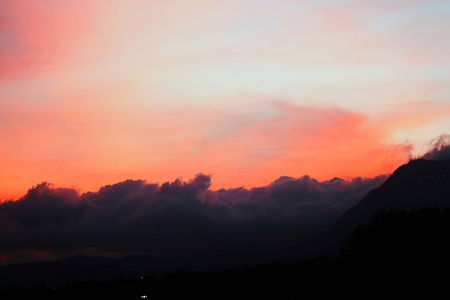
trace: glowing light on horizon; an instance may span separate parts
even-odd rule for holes
[[[2,2],[0,29],[0,137],[3,142],[0,146],[0,199],[19,198],[29,188],[42,181],[52,182],[59,186],[76,186],[85,191],[130,178],[161,182],[182,176],[189,178],[200,172],[213,175],[214,188],[264,185],[283,175],[298,177],[306,174],[321,180],[339,177],[373,176],[390,172],[408,159],[410,150],[418,154],[429,140],[450,130],[449,78],[450,46],[442,37],[450,34],[450,5],[444,1],[308,1],[300,3],[293,1],[214,1],[192,0],[174,3],[163,1],[49,1]],[[400,147],[410,140],[411,148]]]

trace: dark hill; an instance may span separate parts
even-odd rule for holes
[[[407,211],[416,210],[431,206],[435,206],[439,208],[450,206],[450,160],[438,161],[432,161],[421,159],[416,159],[400,167],[378,188],[372,190],[356,205],[345,212],[338,220],[333,227],[322,235],[295,248],[287,251],[280,255],[280,257],[286,257],[291,261],[322,256],[326,256],[334,258],[338,256],[339,243],[346,238],[360,225],[367,223],[374,214],[381,210],[403,210]]]
[[[23,288],[27,288],[35,284],[40,283],[49,286],[56,286],[64,283],[85,280],[89,280],[110,281],[121,276],[128,277],[136,277],[142,274],[139,269],[130,264],[128,264],[116,259],[103,257],[93,257],[81,255],[59,260],[24,263],[0,266],[0,289],[8,288],[13,286]]]
[[[332,228],[317,238],[296,248],[292,248],[275,255],[254,249],[226,249],[185,258],[169,257],[154,257],[146,255],[131,256],[120,259],[81,256],[50,262],[27,263],[4,266],[0,266],[0,289],[10,286],[27,287],[37,283],[42,283],[48,286],[53,286],[68,282],[96,280],[103,281],[110,281],[114,279],[139,277],[145,274],[157,276],[182,270],[207,271],[208,266],[216,270],[229,268],[234,269],[249,262],[263,262],[280,261],[284,263],[318,258],[326,256],[332,259],[338,257],[339,244],[349,236],[358,226],[368,222],[377,211],[391,209],[409,211],[432,206],[441,207],[450,206],[450,160],[444,161],[429,161],[420,158],[398,168],[386,181],[382,186],[369,192],[357,205],[345,212]]]
[[[450,205],[450,160],[442,161],[430,161],[422,159],[418,159],[400,167],[391,175],[381,187],[373,190],[356,205],[352,208],[345,212],[335,225],[333,230],[343,231],[347,234],[359,225],[367,222],[377,211],[385,209],[403,210],[407,211],[420,209],[429,206],[443,207]]]
[[[139,255],[131,255],[119,259],[102,257],[94,257],[81,255],[53,261],[22,263],[0,266],[0,290],[11,287],[28,288],[38,283],[46,286],[53,287],[66,283],[84,281],[93,281],[110,282],[116,279],[138,278],[144,275],[161,276],[183,270],[199,272],[214,271],[232,269],[237,269],[246,264],[257,265],[255,264],[270,262],[270,254],[260,249],[254,248],[243,248],[231,248],[219,249],[186,257]]]

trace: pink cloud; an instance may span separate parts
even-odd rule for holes
[[[59,68],[67,63],[68,57],[78,48],[87,32],[91,19],[90,11],[85,1],[57,1],[51,0],[44,3],[34,1],[2,2],[2,13],[0,17],[0,32],[2,36],[2,43],[0,43],[0,60],[1,68],[0,75],[3,80],[10,79],[27,78]]]
[[[197,128],[198,137],[191,140],[186,140],[186,147],[194,147],[198,151],[190,153],[181,145],[177,148],[183,151],[179,159],[174,159],[172,164],[182,170],[187,170],[196,165],[203,171],[214,174],[214,180],[217,184],[217,188],[243,185],[252,186],[270,182],[273,178],[273,174],[281,174],[291,176],[299,176],[307,174],[322,180],[334,177],[373,176],[390,172],[407,160],[409,154],[396,150],[396,144],[384,141],[389,136],[380,128],[373,128],[369,119],[364,115],[350,112],[337,108],[320,108],[297,106],[284,103],[278,103],[268,111],[261,111],[256,113],[228,115],[210,124],[208,128]]]
[[[95,190],[103,184],[130,178],[148,178],[160,181],[182,176],[190,177],[199,172],[214,174],[215,187],[256,186],[270,182],[280,175],[301,176],[307,174],[324,180],[334,177],[371,176],[391,171],[409,156],[396,145],[405,141],[392,137],[400,132],[401,136],[416,135],[410,128],[421,128],[448,116],[448,107],[438,101],[416,104],[438,98],[436,90],[446,86],[446,80],[403,80],[404,70],[385,68],[373,75],[368,67],[399,62],[404,65],[412,61],[431,62],[446,59],[445,47],[440,48],[438,26],[445,27],[447,20],[441,16],[418,31],[419,21],[382,33],[371,27],[367,17],[424,3],[419,1],[402,1],[402,5],[386,2],[361,1],[354,5],[325,7],[317,3],[305,9],[289,10],[279,4],[255,8],[240,2],[218,6],[200,1],[178,7],[166,6],[165,2],[131,2],[107,5],[102,2],[49,1],[45,4],[29,1],[3,4],[0,31],[5,38],[0,45],[0,76],[6,80],[48,75],[45,80],[32,82],[18,80],[6,88],[0,112],[1,138],[8,143],[0,144],[0,161],[5,171],[0,180],[1,197],[17,197],[28,187],[43,180]],[[308,98],[313,105],[263,102],[258,96],[248,100],[245,93],[253,87],[264,87],[273,83],[274,98],[284,99],[283,92],[297,103],[305,103]],[[196,99],[195,94],[209,89],[214,96]],[[422,47],[416,47],[422,36],[428,41]],[[340,68],[313,73],[336,64]],[[437,59],[426,55],[429,46]],[[238,101],[232,97],[241,92],[244,96]],[[398,56],[398,50],[406,50],[407,56]],[[337,103],[333,106],[318,106],[322,103]],[[36,94],[37,85],[45,86]]]
[[[393,134],[414,126],[418,127],[448,115],[448,109],[427,103],[394,107],[388,112],[370,116],[334,107],[319,107],[295,105],[284,102],[260,102],[239,110],[202,109],[193,107],[180,109],[162,109],[150,111],[133,109],[118,111],[112,105],[100,110],[82,105],[85,101],[71,103],[69,100],[51,108],[45,107],[18,111],[13,108],[2,111],[2,138],[11,142],[0,147],[2,164],[8,175],[4,174],[3,189],[13,191],[14,196],[20,195],[27,187],[43,180],[49,180],[59,185],[78,186],[84,190],[95,190],[103,184],[128,178],[141,178],[161,181],[180,176],[190,177],[199,172],[214,174],[214,188],[226,188],[240,186],[256,186],[269,183],[278,176],[285,175],[299,177],[307,174],[323,181],[337,176],[343,178],[359,176],[369,177],[391,172],[408,159],[410,153],[402,151],[397,145],[391,138]],[[114,102],[114,95],[98,94],[96,99],[108,99]],[[91,96],[78,94],[77,99]]]

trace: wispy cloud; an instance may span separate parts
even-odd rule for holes
[[[426,153],[421,156],[423,158],[429,160],[450,160],[450,135],[448,134],[444,134],[430,141],[428,149]]]

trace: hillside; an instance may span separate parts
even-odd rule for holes
[[[28,263],[0,266],[0,289],[14,286],[27,288],[36,283],[42,283],[47,286],[55,286],[70,282],[96,280],[109,282],[121,278],[137,278],[144,274],[160,276],[182,270],[187,270],[198,272],[215,271],[237,269],[248,263],[255,266],[259,262],[269,263],[278,261],[285,263],[290,263],[322,257],[337,258],[340,244],[359,226],[368,222],[372,216],[381,210],[402,210],[406,211],[417,210],[426,207],[444,207],[450,205],[450,161],[429,161],[421,159],[412,161],[396,170],[381,187],[373,190],[356,205],[344,213],[332,228],[317,238],[293,248],[288,249],[277,254],[267,253],[258,249],[224,249],[183,258],[177,257],[154,257],[147,255],[140,255],[130,256],[119,259],[79,256],[51,262]],[[236,261],[237,256],[240,260]]]
[[[280,259],[285,256],[290,261],[311,258],[319,256],[325,256],[336,258],[338,254],[339,243],[348,237],[351,232],[360,225],[367,223],[372,216],[379,210],[387,210],[391,209],[408,211],[415,210],[430,206],[435,206],[439,208],[450,206],[450,160],[437,161],[433,161],[422,159],[417,159],[399,167],[380,187],[372,190],[356,205],[345,212],[332,227],[323,234],[313,239],[294,248],[289,249],[279,255]]]

